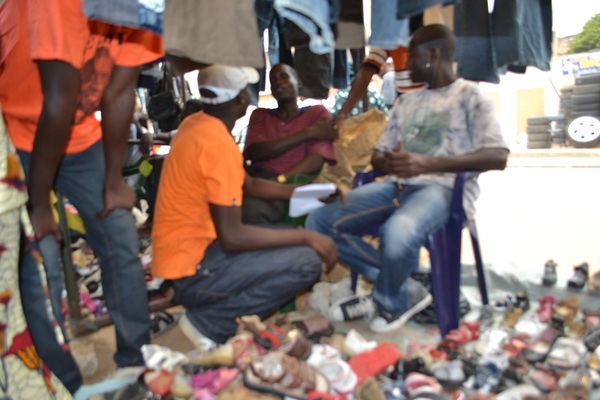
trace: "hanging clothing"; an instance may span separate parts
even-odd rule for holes
[[[164,46],[167,54],[187,58],[199,63],[211,64],[216,63],[238,66],[248,66],[258,68],[264,67],[265,64],[261,48],[254,4],[253,0],[166,0],[164,15]]]

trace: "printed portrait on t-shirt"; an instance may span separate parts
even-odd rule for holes
[[[94,112],[98,109],[104,91],[110,80],[114,64],[114,60],[110,53],[108,47],[98,46],[93,57],[86,61],[81,71],[81,82],[80,97],[75,117],[75,123],[79,122],[87,116]]]

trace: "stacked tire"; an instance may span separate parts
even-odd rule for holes
[[[559,114],[563,115],[565,123],[568,124],[571,120],[572,105],[571,98],[574,89],[574,85],[570,85],[563,87],[560,91],[560,95]]]
[[[594,147],[598,145],[600,138],[598,131],[598,127],[600,116],[600,73],[592,73],[576,76],[575,81],[570,98],[571,108],[568,121],[567,130],[567,140],[575,147]]]
[[[545,149],[550,148],[552,144],[550,118],[545,116],[543,117],[531,117],[527,119],[527,126],[526,130],[527,134],[527,149]]]

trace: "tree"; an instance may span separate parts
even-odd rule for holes
[[[570,44],[567,53],[569,54],[585,52],[591,50],[600,49],[600,13],[592,17],[584,26],[582,32],[578,34]]]

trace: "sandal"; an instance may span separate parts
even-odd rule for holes
[[[599,291],[600,289],[600,271],[597,271],[589,278],[588,285],[589,290],[595,291]]]
[[[543,295],[538,300],[539,305],[535,312],[536,315],[539,321],[545,323],[549,322],[551,318],[554,311],[554,305],[556,301],[553,295]]]
[[[357,354],[352,357],[348,361],[353,370],[357,374],[358,380],[358,384],[360,384],[365,380],[370,377],[378,375],[388,368],[388,367],[396,365],[403,355],[398,349],[397,343],[388,343],[382,342],[375,349]]]
[[[540,362],[544,360],[547,356],[551,349],[559,334],[557,330],[551,327],[549,327],[542,331],[539,336],[529,343],[522,353],[527,361],[531,363]]]
[[[326,336],[327,337],[331,336],[334,332],[334,328],[326,317],[322,315],[316,315],[314,316],[308,317],[301,320],[292,322],[292,325],[296,327],[304,336],[314,343],[318,343],[322,337]]]
[[[167,331],[176,325],[177,325],[177,319],[171,314],[165,311],[158,311],[150,314],[150,334],[153,339],[159,336]]]
[[[280,351],[271,351],[263,356],[253,359],[249,366],[244,372],[244,383],[248,388],[281,396],[288,396],[296,399],[307,400],[309,392],[314,391],[326,393],[329,391],[329,384],[325,376],[319,371],[305,362],[296,358],[287,355]]]
[[[587,354],[587,350],[582,340],[567,337],[561,337],[556,340],[546,359],[546,363],[551,367],[562,370],[568,370],[577,368],[581,366]]]
[[[566,322],[574,320],[578,312],[580,305],[578,298],[574,296],[571,296],[561,300],[556,304],[555,309],[555,313],[562,316]]]
[[[584,287],[588,280],[589,274],[589,265],[585,262],[581,264],[574,267],[574,273],[568,280],[567,284],[569,288],[580,289]]]
[[[459,328],[451,330],[444,336],[443,340],[446,341],[453,342],[460,345],[465,344],[471,341],[475,340],[479,338],[479,328],[480,324],[478,320],[474,322],[464,322]]]

